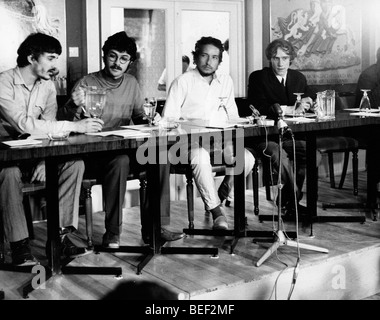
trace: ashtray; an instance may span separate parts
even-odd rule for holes
[[[70,134],[70,132],[59,132],[57,133],[48,133],[48,138],[51,140],[56,141],[60,141],[67,140]]]
[[[159,122],[159,125],[160,129],[166,130],[170,130],[175,129],[179,127],[179,123],[174,121],[167,121],[163,120],[165,121]]]

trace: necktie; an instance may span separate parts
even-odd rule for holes
[[[284,88],[285,86],[284,77],[283,79],[282,77],[281,84]]]

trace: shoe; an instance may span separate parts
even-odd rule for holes
[[[75,258],[89,254],[93,252],[93,249],[84,247],[79,247],[74,244],[69,238],[70,233],[66,233],[61,236],[61,258]]]
[[[294,206],[287,206],[283,211],[284,214],[283,215],[284,218],[295,219],[296,213]],[[303,206],[299,204],[297,206],[298,212],[298,216],[300,221],[300,217],[304,216],[308,216],[308,208]]]
[[[161,240],[166,242],[169,241],[175,241],[183,238],[187,235],[185,233],[181,233],[173,232],[166,230],[162,228],[161,231]],[[148,233],[142,231],[142,238],[145,244],[150,244],[150,237],[148,234]]]
[[[105,248],[110,249],[118,249],[120,246],[120,236],[111,232],[107,231],[106,232],[103,236],[102,246]]]
[[[15,242],[10,242],[11,253],[12,259],[12,264],[15,266],[31,266],[39,264],[39,262],[31,253],[31,251],[28,238]]]
[[[226,200],[226,206],[230,206],[230,202],[231,201],[227,200],[229,195],[229,186],[225,183],[222,182],[219,187],[218,190],[218,196],[221,202],[222,205],[225,200]]]
[[[222,216],[218,216],[214,221],[213,228],[215,230],[226,230],[228,229],[228,225],[226,217],[224,215],[220,215]]]
[[[173,232],[166,230],[162,228],[161,231],[161,239],[165,241],[175,241],[184,238],[186,234],[181,232]]]

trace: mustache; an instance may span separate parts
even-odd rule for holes
[[[53,68],[48,71],[48,72],[51,77],[57,76],[59,74],[59,70],[57,68]]]
[[[113,65],[112,67],[111,65],[111,69],[113,69],[117,70],[122,71],[122,68],[117,65]]]

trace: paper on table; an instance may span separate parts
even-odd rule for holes
[[[379,113],[371,112],[373,113],[360,112],[356,112],[354,113],[350,113],[350,115],[354,116],[369,117],[380,117],[380,114]]]
[[[287,122],[291,122],[304,123],[315,122],[316,120],[317,119],[302,117],[296,117],[292,118],[286,118],[285,121]]]
[[[221,121],[203,120],[199,120],[197,119],[185,121],[184,124],[185,124],[207,128],[221,129],[232,128],[236,126],[247,125],[249,125],[249,120],[245,118],[235,118],[225,122]]]
[[[358,108],[345,108],[347,109],[343,109],[343,111],[358,112],[360,112],[360,109]],[[379,113],[380,111],[380,109],[370,109],[369,112],[374,113]]]
[[[154,126],[150,126],[147,124],[142,124],[140,125],[135,125],[121,126],[121,128],[125,128],[126,129],[142,131],[149,132],[153,130],[159,130],[159,126],[158,125]]]
[[[16,140],[6,141],[2,141],[2,143],[7,145],[11,147],[16,147],[32,145],[40,144],[43,142],[40,140],[27,139],[23,140]]]
[[[134,130],[114,130],[112,131],[107,131],[92,133],[86,133],[87,135],[104,136],[109,136],[111,135],[120,136],[124,138],[141,137],[146,137],[150,136],[150,133],[148,132],[141,132]]]

